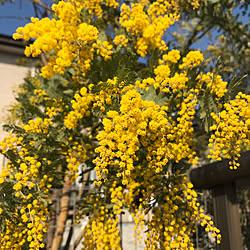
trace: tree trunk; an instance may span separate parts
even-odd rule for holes
[[[61,190],[57,189],[54,189],[52,195],[51,200],[52,198],[52,209],[51,209],[49,225],[47,236],[47,249],[50,250],[52,247],[52,242],[53,244],[54,235],[56,230],[56,226],[57,208],[57,202],[59,201],[60,193],[61,195]]]
[[[80,190],[77,197],[77,203],[80,203],[82,196],[83,192],[84,193],[86,186],[88,179],[89,181],[90,172],[88,172],[84,175],[84,179]],[[77,247],[81,242],[83,238],[83,234],[81,234],[83,233],[79,234],[77,238],[70,249],[71,250],[75,250]]]
[[[60,248],[62,241],[64,231],[66,222],[67,221],[69,205],[70,198],[70,194],[71,190],[70,189],[71,185],[70,178],[69,176],[65,176],[65,182],[64,187],[62,192],[62,196],[60,204],[60,213],[58,219],[57,227],[55,235],[53,241],[52,246],[52,250],[57,250]]]

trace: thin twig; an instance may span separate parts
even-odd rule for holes
[[[11,16],[0,16],[0,18],[5,19],[15,19],[26,20],[30,20],[30,18],[29,17],[25,17]]]
[[[48,62],[44,53],[41,54],[41,59],[44,65],[44,66],[48,64]]]
[[[84,175],[84,179],[80,190],[78,194],[77,201],[78,202],[81,200],[83,192],[85,191],[86,186],[86,182],[89,180],[90,172],[88,172]]]
[[[44,4],[40,1],[32,0],[28,0],[31,1],[33,3],[38,5],[47,10],[51,12],[53,11],[52,8],[51,8],[48,6]]]

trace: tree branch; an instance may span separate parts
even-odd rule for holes
[[[51,8],[48,6],[44,4],[40,1],[32,0],[28,0],[31,2],[38,5],[43,8],[51,12],[53,12],[52,8]]]
[[[48,62],[44,53],[41,54],[41,59],[44,65],[44,66],[48,64]]]
[[[53,240],[52,246],[52,250],[56,250],[60,249],[60,248],[62,241],[64,231],[66,222],[67,221],[69,205],[70,197],[70,188],[71,186],[70,177],[66,175],[65,178],[65,184],[63,190],[60,207],[60,213],[58,219],[57,229]]]
[[[50,219],[48,231],[47,236],[47,249],[51,249],[52,247],[53,240],[54,238],[54,234],[56,230],[56,213],[57,201],[59,201],[59,197],[60,197],[61,190],[55,189],[54,188],[52,195],[51,200],[52,198],[52,206],[50,214]]]
[[[183,49],[183,53],[185,54],[192,44],[201,39],[207,32],[211,30],[213,26],[212,24],[207,27],[203,32],[199,34],[200,30],[199,32],[198,28],[201,24],[202,26],[202,21],[204,20],[201,20],[196,26],[192,33]]]
[[[5,19],[14,19],[27,20],[29,21],[31,19],[29,17],[25,17],[11,16],[0,16],[0,18]]]

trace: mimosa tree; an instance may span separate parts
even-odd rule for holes
[[[83,178],[93,169],[96,173],[95,188],[78,202],[79,221],[84,214],[89,216],[88,224],[83,231],[83,249],[121,249],[117,216],[125,210],[130,212],[136,224],[135,231],[139,242],[146,227],[146,249],[193,249],[191,238],[197,224],[201,224],[220,243],[220,233],[209,216],[205,215],[197,199],[197,195],[187,177],[187,171],[191,165],[203,159],[205,148],[209,153],[207,157],[213,160],[229,158],[232,171],[240,167],[237,161],[241,152],[249,149],[250,110],[249,105],[250,96],[241,92],[234,95],[234,83],[227,84],[216,72],[204,72],[203,55],[198,51],[188,51],[182,54],[177,50],[169,50],[163,38],[166,30],[180,18],[180,6],[188,8],[199,8],[199,1],[126,1],[122,4],[116,1],[89,1],[74,0],[66,2],[62,1],[52,7],[55,13],[54,18],[31,18],[31,23],[17,29],[14,38],[34,41],[25,50],[26,56],[36,57],[42,53],[46,54],[48,62],[41,70],[40,76],[27,80],[18,96],[19,105],[15,110],[23,124],[10,126],[11,134],[1,144],[1,151],[9,160],[0,177],[0,219],[1,225],[0,244],[3,249],[43,249],[49,242],[46,235],[52,215],[50,190],[54,188],[63,188],[63,196],[67,196],[67,190],[80,174]],[[62,226],[55,233],[52,249],[61,242]],[[153,210],[152,217],[147,223],[144,216]],[[86,168],[78,172],[80,163],[85,163]],[[206,135],[208,139],[199,141],[199,135]],[[61,222],[66,219],[62,213]]]

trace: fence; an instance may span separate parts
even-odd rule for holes
[[[190,174],[190,178],[195,187],[199,189],[208,189],[212,190],[213,201],[214,205],[214,212],[216,224],[221,229],[222,239],[221,245],[216,246],[218,250],[243,250],[243,239],[241,231],[239,198],[237,200],[237,190],[244,189],[249,189],[250,185],[250,151],[243,153],[239,160],[240,166],[237,170],[229,170],[229,160],[224,160],[219,162],[215,162],[202,167],[193,169]],[[248,247],[248,242],[246,242],[244,247]],[[246,213],[250,212],[247,208]],[[249,215],[247,215],[247,220],[249,219]],[[248,204],[245,205],[249,208]]]
[[[63,237],[62,246],[60,249],[67,250],[74,250],[72,249],[81,250],[81,234],[83,229],[87,223],[87,217],[78,225],[73,223],[76,216],[76,199],[78,190],[75,186],[70,189],[71,195],[68,216],[65,226],[65,229]],[[133,228],[135,224],[131,215],[126,212],[125,214],[120,216],[119,226],[120,230],[122,250],[139,250],[144,249],[143,239],[141,244],[139,244],[137,239],[133,236],[134,232]],[[216,249],[216,245],[212,238],[206,233],[202,227],[198,227],[193,237],[193,242],[196,250],[205,250],[207,249],[211,250]],[[242,209],[243,210],[242,215],[243,219],[241,225],[246,228],[242,231],[245,232],[243,239],[245,239],[245,250],[249,249],[250,243],[246,241],[250,239],[249,221],[250,211],[250,204],[245,204],[246,200],[249,203],[249,197],[245,197],[243,200],[242,197],[237,201],[241,201]],[[207,214],[213,216],[213,204],[212,195],[211,191],[207,190],[203,190],[200,202],[201,202],[203,208]],[[56,213],[58,216],[60,209],[60,204],[61,200],[59,195],[54,201],[56,209]],[[242,191],[237,195],[246,196],[249,192],[241,190]],[[53,227],[56,229],[57,221]],[[58,247],[55,249],[59,249]]]

